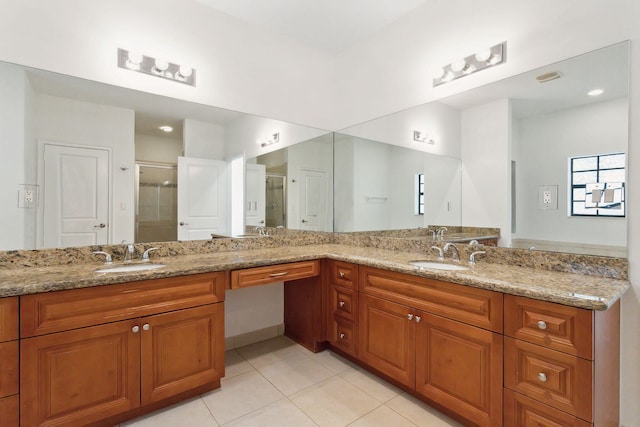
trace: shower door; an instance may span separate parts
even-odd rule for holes
[[[136,231],[135,241],[140,243],[149,242],[177,241],[177,165],[146,163],[137,162],[136,167],[137,188],[136,201]]]
[[[266,192],[265,196],[266,200],[265,218],[267,227],[276,227],[278,226],[287,227],[286,218],[286,176],[271,174],[267,174],[266,179]]]

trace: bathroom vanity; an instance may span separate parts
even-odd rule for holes
[[[285,333],[314,352],[329,347],[467,425],[498,426],[555,425],[572,426],[617,426],[619,399],[619,298],[629,285],[623,280],[485,263],[460,272],[418,270],[407,262],[417,254],[336,244],[322,244],[165,257],[166,268],[128,273],[96,274],[96,265],[53,266],[1,271],[0,294],[0,426],[70,425],[111,425],[218,387],[224,374],[224,291],[284,281]]]

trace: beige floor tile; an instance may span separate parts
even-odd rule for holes
[[[392,399],[402,393],[401,390],[382,379],[362,369],[358,368],[359,369],[352,369],[341,374],[340,375],[341,377],[373,397],[382,403],[384,403]]]
[[[361,417],[382,404],[353,385],[338,376],[334,376],[314,386],[292,395],[289,399],[314,421],[321,426],[345,426]]]
[[[120,424],[121,427],[191,427],[195,426],[202,427],[217,427],[218,425],[205,404],[200,398],[195,398],[166,408],[136,419]]]
[[[358,366],[339,355],[329,350],[325,350],[318,353],[314,353],[304,349],[308,353],[305,353],[314,360],[318,362],[334,373],[338,374],[353,368]]]
[[[406,394],[402,394],[386,403],[386,405],[412,422],[421,427],[464,427],[459,423],[440,413],[431,407],[415,398]]]
[[[291,357],[299,356],[302,352],[300,346],[285,336],[280,336],[276,338],[263,341],[236,349],[237,352],[243,357],[253,366],[258,369],[271,364],[284,361]]]
[[[349,427],[391,427],[389,426],[398,427],[416,427],[416,425],[396,412],[385,406],[381,406],[349,425]]]
[[[257,372],[252,371],[223,380],[221,389],[201,395],[203,401],[211,411],[218,423],[223,424],[266,406],[285,397],[277,389],[262,376]]]
[[[258,410],[224,425],[224,427],[253,427],[257,426],[264,427],[295,427],[316,426],[316,424],[291,402],[287,399],[283,399],[264,408]]]
[[[258,370],[262,375],[281,391],[284,395],[288,396],[334,375],[335,374],[322,365],[303,353],[296,356],[290,356],[285,360],[267,365]]]
[[[225,378],[230,378],[237,375],[254,370],[253,366],[247,361],[235,350],[225,352]]]

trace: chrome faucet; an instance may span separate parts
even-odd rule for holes
[[[141,258],[142,262],[148,262],[150,261],[149,254],[152,251],[154,251],[158,249],[157,247],[153,247],[145,250]]]
[[[486,251],[477,251],[472,253],[471,253],[469,257],[469,262],[468,262],[471,266],[475,265],[475,256],[478,255],[486,254]]]
[[[268,233],[265,226],[260,225],[255,228],[255,231],[261,236],[268,236]]]
[[[133,244],[126,244],[124,252],[124,263],[128,263],[132,262],[132,258],[134,253],[135,253],[135,248]]]
[[[454,252],[452,256],[453,260],[456,261],[460,261],[460,258],[458,249],[455,245],[454,243],[449,243],[451,242],[445,244],[443,252],[446,253],[447,253],[449,249],[452,249]]]
[[[112,255],[104,251],[94,251],[93,254],[100,255],[104,255],[105,257],[105,264],[112,264]]]
[[[438,259],[438,261],[444,261],[444,256],[443,251],[440,247],[436,246],[431,246],[431,249],[437,250],[439,254]]]
[[[436,236],[441,239],[444,237],[444,233],[449,230],[445,227],[439,227],[436,231]]]

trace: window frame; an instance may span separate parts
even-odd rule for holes
[[[626,177],[626,161],[627,163],[626,153],[622,152],[582,156],[577,156],[569,157],[569,212],[569,217],[580,217],[584,218],[593,217],[616,218],[626,218],[626,201],[625,197]],[[574,213],[575,202],[581,202],[586,204],[587,200],[587,183],[583,184],[575,184],[574,180],[576,173],[596,172],[596,182],[601,184],[618,183],[622,184],[621,188],[622,192],[621,201],[621,205],[622,215],[612,215],[601,212],[606,212],[606,208],[594,208],[594,214],[590,214]],[[624,166],[612,168],[601,168],[601,158],[612,156],[620,156],[624,156]],[[603,171],[614,171],[621,170],[625,173],[622,181],[600,181],[600,176]],[[595,159],[596,165],[595,169],[574,170],[574,161],[582,159]],[[583,189],[585,194],[585,200],[574,199],[575,190]]]

